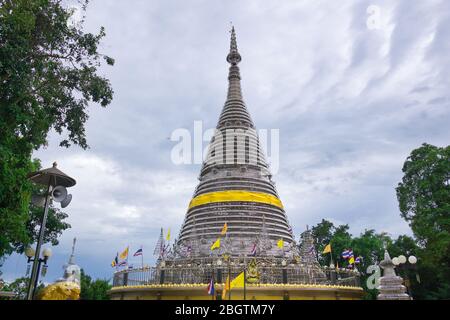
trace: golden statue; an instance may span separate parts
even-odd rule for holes
[[[250,283],[258,283],[259,281],[260,274],[258,270],[256,259],[252,259],[248,265],[247,266],[247,282]]]

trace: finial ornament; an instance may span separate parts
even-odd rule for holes
[[[238,51],[235,31],[234,26],[232,26],[231,33],[230,52],[227,57],[227,61],[231,64],[233,65],[237,65],[241,60],[241,57]]]

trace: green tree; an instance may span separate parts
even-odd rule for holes
[[[351,234],[348,231],[350,226],[346,225],[341,225],[334,228],[334,230],[331,241],[333,261],[336,265],[338,263],[340,267],[346,267],[346,262],[342,259],[341,254],[345,249],[351,248],[351,244],[352,238]]]
[[[368,290],[366,284],[367,277],[366,270],[369,265],[377,264],[383,257],[383,245],[385,241],[391,242],[390,238],[384,234],[376,234],[374,230],[366,230],[358,237],[353,237],[349,232],[349,225],[344,225],[334,226],[334,224],[326,220],[321,220],[323,221],[313,228],[313,234],[318,235],[322,240],[317,249],[322,251],[326,244],[331,243],[332,249],[332,254],[334,263],[339,265],[339,267],[348,267],[348,260],[342,258],[341,253],[346,249],[352,249],[355,257],[362,256],[361,263],[357,264],[357,267],[361,273],[361,284],[366,292],[365,299],[375,299],[378,292],[377,290]],[[329,265],[330,261],[330,254],[322,255],[319,250],[319,262],[323,265]]]
[[[450,298],[450,292],[450,175],[450,146],[441,148],[424,143],[422,146],[412,151],[410,155],[405,162],[402,170],[404,175],[396,190],[401,215],[409,224],[420,246],[417,254],[423,270],[424,274],[430,277],[428,281],[434,284],[427,295],[430,298]]]
[[[18,278],[12,282],[5,285],[3,288],[4,291],[14,292],[16,294],[15,295],[14,299],[18,300],[22,300],[26,299],[29,282],[30,278],[26,277],[20,277],[22,278]],[[37,290],[44,288],[44,284],[43,283],[39,283]]]
[[[351,247],[354,253],[355,257],[361,257],[361,262],[356,266],[361,273],[361,284],[365,291],[366,292],[365,299],[375,299],[378,294],[378,289],[367,289],[367,279],[369,275],[366,273],[368,266],[378,264],[384,257],[384,244],[388,244],[392,242],[392,239],[387,234],[383,233],[378,234],[372,229],[370,230],[366,230],[357,237],[354,237],[351,241]]]
[[[32,187],[27,178],[28,173],[37,169],[31,158],[32,152],[47,144],[47,134],[52,129],[65,136],[59,145],[67,147],[74,143],[84,148],[88,148],[84,126],[88,118],[87,110],[89,101],[100,103],[104,108],[111,102],[113,93],[110,83],[106,78],[99,76],[97,72],[103,59],[110,65],[114,63],[113,59],[98,52],[99,41],[106,35],[102,27],[98,34],[87,33],[83,31],[84,18],[76,23],[70,21],[74,11],[63,6],[60,0],[0,0],[0,201],[0,258],[17,250],[17,243],[30,243],[30,234],[26,227],[30,225],[29,204]],[[87,1],[80,1],[81,11],[85,12]]]
[[[110,285],[108,280],[98,279],[97,278],[94,282],[91,277],[85,273],[83,269],[81,269],[81,287],[80,300],[109,300],[109,296],[107,292],[113,287]]]
[[[317,253],[317,257],[320,263],[324,265],[326,264],[325,260],[326,258],[321,254],[326,246],[330,243],[333,236],[334,228],[334,224],[328,220],[322,219],[322,221],[315,226],[312,227],[312,234],[315,240],[315,252]]]
[[[351,243],[351,236],[348,231],[350,226],[346,225],[341,225],[337,227],[331,222],[322,218],[322,221],[315,226],[312,227],[312,234],[315,240],[315,248],[318,255],[318,260],[320,264],[325,265],[329,265],[331,257],[330,254],[323,255],[322,253],[326,245],[331,243],[332,251],[331,255],[332,255],[334,263],[338,263],[341,267],[343,262],[340,258],[340,255],[343,250],[350,247]]]
[[[404,279],[410,293],[414,299],[425,299],[428,294],[429,289],[427,283],[434,281],[430,276],[429,272],[420,259],[416,265],[412,265],[408,263],[399,266],[396,271],[398,275],[399,275]],[[413,255],[417,257],[421,249],[414,238],[405,235],[401,235],[396,240],[389,244],[387,249],[392,257],[403,255],[408,257]]]

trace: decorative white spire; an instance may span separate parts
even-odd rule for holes
[[[76,241],[76,236],[73,240],[73,242],[71,256],[70,256],[68,264],[75,264],[74,260],[74,256]]]

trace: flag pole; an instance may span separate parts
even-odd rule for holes
[[[127,270],[129,267],[128,261],[129,255],[129,244],[127,247],[127,256],[126,260]]]
[[[330,244],[330,261],[331,265],[335,266],[334,265],[333,259],[332,255],[332,252],[331,241]]]
[[[215,283],[214,274],[214,269],[213,267],[212,276],[212,280],[213,288],[214,286],[214,281]],[[215,293],[216,295],[215,290],[215,288],[214,287],[213,293],[211,296],[212,296],[212,300],[215,300]]]
[[[246,266],[244,266],[244,300],[246,300]]]
[[[143,253],[143,247],[141,244],[141,258],[142,270],[144,268],[144,264]]]
[[[119,257],[119,253],[117,251],[116,259],[117,259],[115,267],[116,269],[116,273],[118,270],[118,269],[119,265],[118,267],[119,262],[118,257]]]
[[[230,280],[231,275],[230,262],[230,258],[228,258],[228,276],[227,280],[228,290],[228,297],[230,301],[231,299],[231,278]]]

